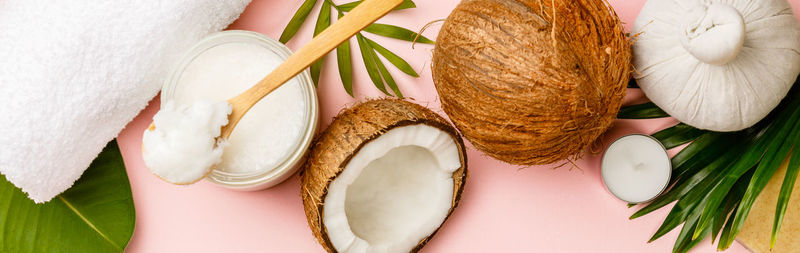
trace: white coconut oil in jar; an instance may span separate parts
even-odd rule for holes
[[[301,166],[304,155],[310,144],[318,120],[318,108],[315,90],[307,69],[278,88],[254,105],[235,127],[224,150],[222,160],[208,176],[209,181],[231,188],[245,190],[254,190],[266,188],[281,182],[290,176]],[[199,100],[224,101],[236,96],[254,85],[284,61],[292,53],[284,45],[268,37],[257,33],[244,31],[224,31],[212,35],[202,40],[189,51],[165,85],[162,96],[162,104],[173,100],[180,104],[191,104]]]

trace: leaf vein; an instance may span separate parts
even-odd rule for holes
[[[60,200],[70,209],[80,218],[91,228],[95,231],[110,244],[121,251],[123,250],[122,247],[117,244],[112,240],[104,233],[101,231],[89,220],[78,210],[68,201],[60,195],[58,197],[59,201]]]

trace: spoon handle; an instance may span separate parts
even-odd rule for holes
[[[285,61],[254,86],[228,101],[233,107],[228,123],[222,130],[222,137],[227,138],[243,115],[257,102],[281,85],[295,76],[314,62],[363,29],[401,4],[404,0],[365,0],[351,11],[315,37],[308,43],[294,53]]]

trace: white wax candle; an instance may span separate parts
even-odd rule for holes
[[[654,198],[664,190],[668,184],[671,172],[671,161],[663,145],[653,138],[645,135],[634,134],[622,137],[613,142],[604,153],[601,166],[601,172],[603,180],[608,190],[619,199],[631,203],[640,203],[648,201]]]

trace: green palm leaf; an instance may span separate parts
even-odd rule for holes
[[[351,97],[354,96],[353,90],[352,71],[352,58],[351,54],[350,41],[348,40],[338,46],[336,50],[337,62],[338,71],[344,88],[345,90]],[[338,18],[341,18],[343,14],[342,12],[338,12]]]
[[[652,136],[661,142],[665,147],[665,148],[670,149],[693,141],[708,131],[697,129],[682,123],[680,123],[672,127],[665,129],[654,134]]]
[[[400,57],[374,41],[364,38],[360,33],[356,33],[357,41],[365,63],[365,68],[371,80],[380,91],[391,96],[385,86],[389,86],[397,97],[402,97],[399,87],[384,64],[375,53],[377,52],[396,67],[406,74],[415,77],[419,77],[415,70],[404,60]],[[338,46],[336,52],[338,72],[344,88],[349,95],[353,97],[352,60],[350,42],[346,41]],[[362,30],[368,32],[387,37],[410,41],[433,44],[432,40],[404,28],[386,24],[373,24]],[[362,2],[358,1],[337,5],[331,0],[324,0],[316,21],[314,32],[314,37],[330,25],[332,21],[331,11],[335,9],[339,18]],[[316,3],[316,0],[305,0],[287,25],[280,37],[282,43],[288,42],[297,32],[304,22]],[[325,58],[321,58],[310,66],[310,72],[315,85],[318,84]],[[412,0],[406,0],[394,10],[417,7]],[[370,53],[365,56],[366,51]]]
[[[400,70],[408,75],[415,77],[419,77],[415,70],[404,60],[400,57],[390,51],[377,43],[365,37],[365,40],[379,53],[387,60]]]
[[[777,203],[776,212],[773,224],[773,228],[771,236],[770,248],[774,248],[781,225],[786,212],[789,200],[797,178],[800,171],[800,153],[797,149],[800,145],[795,143],[785,176],[780,191]]]
[[[331,6],[328,1],[324,1],[321,7],[315,26],[313,37],[315,37],[319,34],[324,30],[330,26],[331,22]],[[313,63],[310,67],[310,73],[314,84],[318,86],[319,78],[321,71],[322,66],[325,56]]]
[[[427,38],[414,32],[404,28],[392,25],[376,23],[373,23],[365,28],[364,31],[367,32],[386,37],[398,39],[411,42],[415,41],[419,43],[432,44],[436,43],[434,41]]]
[[[374,59],[373,54],[373,50],[360,33],[356,35],[360,51],[366,68],[369,76],[375,87],[385,94],[391,96],[386,89],[383,83],[381,76]]]
[[[791,127],[797,120],[800,110],[797,110],[793,115],[783,114],[777,118],[775,123],[770,125],[762,136],[742,155],[734,166],[714,190],[711,194],[713,196],[712,200],[706,208],[703,215],[700,220],[698,230],[695,234],[697,237],[705,227],[710,225],[713,213],[719,206],[724,198],[728,193],[735,182],[744,174],[754,166],[758,165],[753,179],[762,179],[763,176],[758,171],[770,171],[764,168],[772,168],[776,169],[782,160],[788,153],[788,148],[782,148],[785,139],[790,133]],[[780,159],[774,159],[779,150],[784,153],[780,155]],[[739,211],[738,214],[747,216],[747,211]],[[732,231],[733,237],[737,234],[738,228]],[[768,161],[759,163],[762,159]],[[745,194],[745,199],[750,195]],[[779,160],[775,165],[775,160]],[[768,177],[773,176],[770,173]],[[745,204],[739,207],[745,207]],[[756,192],[760,192],[759,188]],[[753,191],[749,189],[748,192]]]
[[[677,238],[673,248],[673,253],[683,253],[688,252],[689,249],[701,241],[704,237],[704,236],[709,234],[710,230],[706,229],[705,232],[707,233],[703,233],[703,237],[698,238],[694,238],[691,236],[692,232],[697,228],[697,222],[699,217],[696,215],[691,215],[686,221]],[[700,206],[701,206],[705,203],[701,203]]]
[[[352,70],[350,42],[347,41],[337,47],[336,52],[337,58],[337,62],[340,78],[343,84],[345,90],[351,97],[353,96],[352,79]]]
[[[796,85],[776,109],[756,125],[738,132],[724,133],[700,130],[684,124],[677,124],[652,135],[668,148],[690,143],[672,158],[673,170],[669,190],[633,214],[631,219],[639,217],[677,201],[651,240],[655,240],[681,224],[684,226],[673,248],[673,252],[686,252],[702,239],[711,233],[713,242],[719,235],[718,248],[722,250],[730,246],[740,230],[756,198],[779,168],[782,162],[789,157],[789,164],[779,197],[772,233],[773,244],[779,230],[794,183],[800,171],[800,155],[791,151],[800,145],[800,85]],[[640,119],[668,117],[665,113],[652,103],[639,104],[620,109],[619,118]],[[633,79],[628,87],[636,87]]]
[[[750,170],[747,174],[743,175],[735,184],[731,191],[726,197],[724,201],[724,206],[718,210],[715,216],[714,221],[712,224],[712,243],[713,243],[725,224],[725,222],[732,211],[736,208],[744,194],[746,190],[750,180],[753,174],[753,170]]]
[[[659,196],[647,205],[633,214],[629,219],[635,219],[667,205],[679,199],[684,196],[690,191],[700,184],[705,178],[714,173],[727,167],[737,156],[736,152],[731,150],[737,146],[724,146],[718,148],[718,152],[725,155],[718,159],[711,161],[701,156],[697,156],[686,159],[692,164],[699,164],[705,162],[709,162],[705,164],[691,167],[694,170],[691,176],[682,177],[675,181],[674,185],[665,193]],[[716,135],[708,135],[708,137],[699,140],[691,144],[672,159],[675,165],[675,159],[685,152],[692,152],[696,154],[703,154],[697,150],[701,150],[702,147],[708,146],[711,140],[715,140]]]
[[[800,135],[800,110],[794,110],[789,122],[780,129],[780,133],[791,131],[791,133],[786,135],[780,136],[770,144],[770,148],[764,156],[763,160],[756,169],[745,194],[742,199],[733,220],[731,233],[725,238],[721,238],[720,243],[727,248],[731,245],[742,226],[753,205],[758,194],[762,191],[783,161],[788,155],[791,149],[797,142]],[[797,108],[798,104],[793,102],[794,108]],[[786,140],[784,136],[789,136]]]
[[[345,12],[349,12],[363,1],[359,0],[360,1],[356,1],[338,5],[338,9],[341,11]],[[399,10],[411,8],[415,8],[417,6],[410,0],[405,0],[405,1],[395,8],[395,10]]]
[[[640,104],[636,105],[628,106],[621,108],[617,116],[618,118],[623,119],[641,119],[660,118],[669,117],[669,115],[650,101],[649,103]]]
[[[724,154],[732,150],[733,147],[745,144],[752,139],[737,133],[727,133],[709,132],[701,136],[687,146],[672,158],[673,170],[670,182],[671,184],[689,175],[692,175],[712,162]]]
[[[402,98],[403,96],[399,89],[399,88],[393,78],[375,52],[376,51],[371,51],[371,56],[379,70],[379,72],[383,78],[387,86],[391,87],[390,88],[398,98]]]
[[[297,32],[313,8],[316,3],[316,0],[305,0],[296,13],[292,17],[282,33],[279,39],[280,43],[285,43],[289,41]]]
[[[655,234],[651,237],[650,241],[654,241],[670,231],[686,220],[695,208],[701,208],[705,204],[708,189],[713,188],[717,180],[723,176],[725,171],[736,156],[736,152],[728,152],[725,156],[726,159],[720,159],[713,162],[700,172],[684,182],[680,187],[683,188],[677,193],[681,195],[673,208]],[[680,193],[685,192],[685,194]]]
[[[732,228],[733,220],[732,218],[728,218],[727,222],[725,224],[719,237],[720,238],[720,242],[718,242],[718,251],[721,251],[727,249],[725,248],[728,248],[723,246],[723,242],[721,240],[724,238],[728,238],[732,232]],[[738,208],[738,204],[737,203],[736,207],[730,217],[734,217],[737,213]]]

